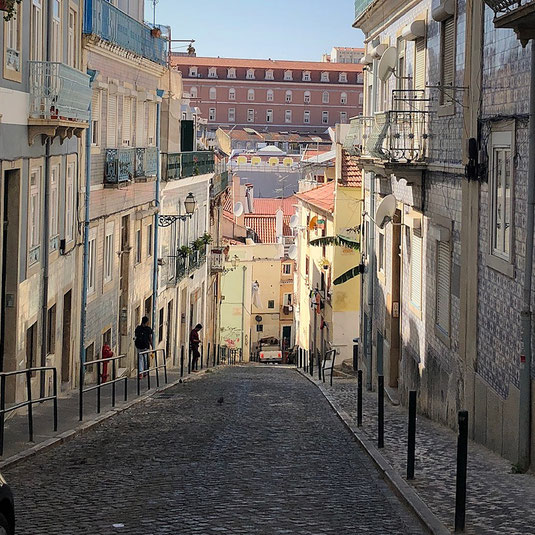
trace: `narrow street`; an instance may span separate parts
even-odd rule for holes
[[[135,535],[232,533],[237,534],[415,534],[422,533],[420,526],[379,477],[373,466],[316,388],[292,369],[248,366],[215,370],[196,380],[179,385],[121,414],[73,441],[7,470],[5,474],[15,494],[18,535],[127,534]]]

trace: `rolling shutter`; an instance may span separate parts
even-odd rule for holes
[[[127,147],[131,146],[131,140],[132,106],[132,102],[130,98],[123,98],[123,111],[122,134],[122,144]]]
[[[136,110],[136,147],[144,147],[145,145],[144,133],[145,125],[145,103],[142,101],[137,101]]]
[[[442,37],[442,76],[441,85],[445,88],[451,88],[454,86],[455,78],[455,17],[450,17],[441,23]],[[444,105],[453,103],[453,89],[445,90],[442,92],[441,102]]]
[[[436,276],[436,322],[442,331],[449,335],[450,325],[450,290],[451,268],[451,259],[449,242],[443,241],[438,241],[437,246],[436,267],[437,271]]]
[[[415,42],[415,62],[414,85],[414,89],[418,89],[421,90],[425,89],[426,79],[425,73],[426,59],[426,43],[425,38],[418,38]]]
[[[116,148],[117,144],[117,95],[108,95],[107,123],[107,148]]]
[[[422,238],[413,232],[411,236],[410,274],[410,296],[412,304],[419,309],[421,308],[421,293],[422,271]]]

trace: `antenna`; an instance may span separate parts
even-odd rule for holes
[[[378,207],[376,211],[375,218],[375,223],[380,229],[384,228],[386,224],[392,220],[396,209],[396,199],[394,195],[390,194],[383,198]]]
[[[378,76],[381,81],[385,82],[391,77],[395,70],[398,57],[397,49],[394,47],[389,47],[384,53],[379,63],[378,68]]]
[[[234,206],[233,213],[235,217],[239,217],[243,214],[244,210],[244,207],[242,203],[241,202],[237,202]]]
[[[159,2],[159,0],[151,0],[151,2],[153,6],[153,26],[156,27],[155,16],[156,18],[156,6]]]

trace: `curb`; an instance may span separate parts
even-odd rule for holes
[[[53,448],[70,441],[76,437],[81,435],[105,421],[129,409],[133,406],[146,400],[154,395],[162,392],[181,384],[202,378],[206,374],[204,373],[186,377],[180,378],[172,382],[146,392],[138,397],[125,403],[120,407],[116,407],[111,409],[105,413],[98,414],[93,418],[81,423],[73,429],[65,431],[57,436],[48,439],[6,459],[0,462],[0,470],[13,467],[23,461],[45,452]],[[219,368],[206,368],[214,371]]]
[[[301,370],[296,368],[297,372],[308,380],[318,388],[335,412],[355,438],[361,447],[371,459],[391,488],[406,505],[416,516],[425,529],[434,535],[452,535],[450,531],[429,508],[412,487],[393,468],[368,437],[364,435],[344,410],[339,405],[331,395],[322,386],[317,384],[310,376]]]

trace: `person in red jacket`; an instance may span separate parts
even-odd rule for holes
[[[101,359],[106,359],[110,358],[114,356],[114,354],[110,347],[107,343],[105,343],[102,348],[102,353],[101,351],[102,356]],[[107,382],[109,377],[108,370],[108,362],[104,362],[102,366],[102,370],[101,379],[102,382]]]

